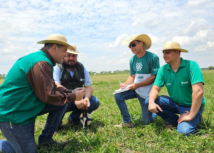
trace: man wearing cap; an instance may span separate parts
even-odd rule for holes
[[[172,128],[177,126],[177,132],[181,133],[185,135],[189,135],[195,133],[198,127],[196,127],[200,120],[203,110],[205,104],[205,100],[203,96],[203,86],[204,82],[201,70],[196,62],[188,60],[185,60],[180,57],[180,52],[188,52],[187,50],[180,48],[180,43],[173,41],[169,41],[164,45],[163,52],[163,58],[167,64],[161,67],[158,72],[157,76],[151,91],[149,97],[150,98],[145,101],[149,102],[149,110],[154,113],[156,113],[169,123],[168,128]],[[159,90],[165,85],[168,91],[169,96],[162,96],[158,97]],[[176,115],[180,113],[180,116]]]
[[[66,53],[66,55],[62,64],[57,64],[54,68],[54,79],[57,86],[61,86],[67,88],[68,90],[72,90],[77,91],[80,89],[85,88],[85,95],[83,100],[87,103],[87,108],[86,108],[89,114],[91,113],[98,108],[100,103],[98,99],[94,96],[92,95],[93,91],[93,89],[91,79],[89,74],[85,67],[84,68],[83,64],[77,61],[77,56],[82,53],[77,52],[77,49],[75,45],[70,45],[75,49],[68,49]],[[77,125],[80,121],[79,116],[80,118],[81,112],[81,108],[80,108],[73,103],[69,103],[67,107],[66,113],[71,111],[73,112],[69,115],[68,120],[69,123]]]
[[[74,49],[67,42],[66,38],[64,36],[57,34],[52,34],[45,40],[38,42],[40,44],[45,44],[42,49],[18,59],[8,73],[3,83],[0,87],[0,128],[7,141],[0,140],[0,150],[4,152],[20,152],[37,153],[36,145],[34,136],[35,120],[37,116],[49,113],[45,126],[38,140],[38,145],[44,145],[57,144],[52,138],[53,135],[60,123],[64,112],[67,107],[66,104],[74,101],[77,106],[84,108],[86,107],[86,103],[82,99],[85,90],[80,90],[73,93],[69,90],[62,88],[56,86],[53,80],[53,66],[57,63],[62,63],[66,52],[67,48]]]
[[[132,124],[131,118],[126,105],[125,100],[136,98],[138,98],[139,101],[141,106],[142,112],[142,119],[144,123],[144,124],[148,124],[154,120],[156,116],[156,114],[155,113],[151,113],[148,109],[148,104],[145,103],[145,99],[148,97],[153,83],[156,77],[157,72],[159,68],[159,60],[158,56],[146,50],[150,48],[151,44],[151,40],[149,36],[145,34],[141,34],[141,35],[136,34],[136,35],[131,36],[130,40],[125,40],[121,43],[124,45],[128,45],[131,50],[135,55],[130,59],[130,75],[126,81],[125,83],[121,83],[120,86],[121,89],[128,88],[129,90],[127,91],[115,94],[115,99],[120,111],[123,118],[123,122],[119,125],[115,125],[115,127],[129,127],[129,128],[133,127],[133,122]]]

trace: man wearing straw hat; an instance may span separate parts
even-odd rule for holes
[[[180,57],[181,52],[187,53],[188,51],[184,49],[180,48],[180,43],[173,41],[169,41],[164,45],[163,52],[163,58],[167,64],[161,67],[158,72],[157,76],[151,91],[149,97],[150,98],[145,101],[149,101],[149,110],[154,113],[156,113],[169,123],[168,128],[177,127],[177,132],[181,133],[185,135],[189,135],[195,133],[197,129],[197,124],[199,123],[203,110],[205,104],[205,100],[203,96],[203,86],[204,82],[201,70],[196,62],[188,60],[185,60]],[[158,97],[159,90],[165,85],[168,91],[169,96],[162,96]],[[176,115],[180,113],[180,116]]]
[[[35,120],[37,116],[49,113],[45,126],[38,140],[39,145],[58,145],[52,138],[53,135],[60,123],[64,112],[67,107],[66,104],[74,101],[80,107],[85,108],[86,104],[82,99],[85,90],[80,90],[77,92],[73,93],[69,90],[62,88],[56,87],[55,83],[53,80],[53,66],[57,63],[62,63],[66,52],[67,48],[73,49],[73,47],[68,44],[66,39],[64,36],[57,34],[52,34],[45,40],[38,42],[40,44],[45,44],[42,49],[18,59],[8,73],[3,83],[0,87],[0,128],[7,141],[0,140],[0,149],[4,152],[20,152],[36,153],[37,151],[34,135],[35,124]]]
[[[85,67],[84,68],[83,64],[77,61],[77,56],[82,53],[77,52],[77,49],[75,45],[70,45],[75,49],[68,49],[66,53],[66,55],[62,64],[57,64],[54,68],[54,78],[56,85],[64,87],[70,90],[72,90],[77,91],[83,89],[81,88],[85,88],[85,95],[83,100],[87,103],[87,108],[86,108],[89,114],[91,113],[98,108],[100,103],[98,99],[94,96],[92,95],[93,93],[93,89],[91,79],[89,74]],[[68,118],[68,122],[74,125],[78,125],[80,122],[81,108],[76,105],[74,104],[76,103],[69,103],[67,107],[66,113],[72,111]]]
[[[125,40],[121,43],[124,45],[128,45],[128,46],[135,55],[130,59],[130,75],[126,81],[125,83],[121,83],[120,86],[121,90],[126,88],[130,90],[123,92],[115,94],[115,99],[120,111],[123,118],[123,122],[119,125],[115,125],[115,127],[126,127],[130,128],[133,127],[133,122],[132,124],[131,118],[126,105],[125,100],[136,98],[138,98],[139,101],[141,106],[142,112],[142,119],[144,123],[144,124],[148,124],[154,120],[156,116],[156,114],[155,113],[151,113],[148,109],[148,104],[145,103],[145,99],[148,97],[153,83],[156,77],[157,72],[159,68],[159,60],[158,56],[148,51],[146,51],[150,48],[151,44],[151,40],[149,36],[145,34],[137,35],[139,34],[131,36],[130,40]]]

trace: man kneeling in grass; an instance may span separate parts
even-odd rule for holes
[[[123,122],[119,125],[115,125],[115,127],[129,127],[129,128],[133,127],[133,122],[132,124],[131,118],[126,105],[125,100],[136,98],[138,98],[141,105],[142,113],[143,120],[144,124],[148,124],[154,120],[156,116],[156,114],[155,113],[151,113],[148,109],[148,103],[145,103],[145,99],[148,97],[157,73],[159,66],[159,59],[157,55],[146,50],[150,48],[151,44],[151,40],[149,36],[145,34],[140,34],[142,35],[134,35],[129,39],[131,40],[124,40],[123,43],[124,45],[127,44],[131,50],[135,55],[130,59],[130,75],[125,83],[121,83],[120,86],[121,89],[127,88],[128,85],[130,85],[128,91],[120,93],[115,94],[115,99],[120,110],[121,114],[123,118]]]
[[[149,111],[156,113],[169,123],[168,128],[177,127],[177,132],[181,133],[185,135],[189,135],[195,133],[197,129],[197,125],[199,122],[204,108],[205,102],[203,95],[203,86],[204,82],[201,70],[196,62],[187,60],[180,58],[180,52],[188,52],[187,50],[181,49],[179,43],[174,41],[170,41],[165,44],[163,51],[163,58],[167,64],[161,67],[158,72],[157,76],[151,91],[149,97],[150,98],[145,101],[149,102]],[[160,90],[165,84],[168,91],[170,97],[166,96],[162,96],[158,97],[158,94]],[[179,116],[176,114],[182,114]]]

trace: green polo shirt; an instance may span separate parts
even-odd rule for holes
[[[191,107],[192,103],[192,85],[201,82],[204,84],[202,73],[198,65],[195,61],[183,60],[181,57],[181,63],[179,67],[177,72],[174,72],[169,64],[167,64],[161,67],[158,71],[154,85],[161,87],[163,87],[165,84],[171,99],[177,103],[190,107]],[[203,108],[205,104],[205,100],[203,96],[202,98],[202,106]]]

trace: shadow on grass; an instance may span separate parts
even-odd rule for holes
[[[63,146],[57,145],[46,147],[38,147],[37,150],[38,153],[63,153],[80,152],[94,152],[91,150],[96,150],[96,147],[101,145],[101,142],[99,137],[98,137],[95,139],[91,139],[86,141],[85,139],[80,140],[73,137],[65,143],[67,144]]]
[[[67,122],[66,124],[60,126],[60,127],[57,131],[57,132],[61,132],[65,130],[70,130],[72,128],[75,132],[78,131],[85,130],[84,128],[83,130],[83,125],[81,123],[76,125],[75,124],[71,124]],[[97,120],[93,121],[92,121],[90,125],[88,125],[87,131],[96,133],[97,132],[97,128],[104,127],[105,125],[103,122],[99,121],[95,121]]]

